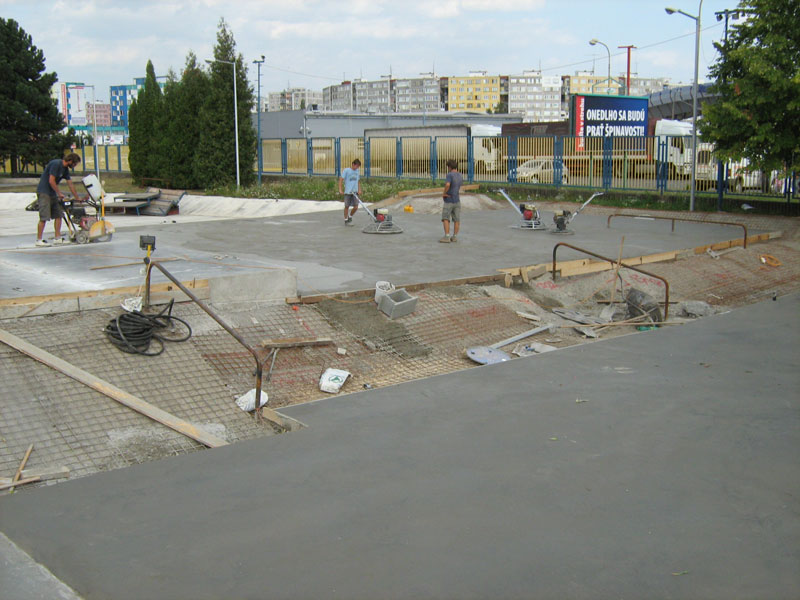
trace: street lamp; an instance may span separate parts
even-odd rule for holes
[[[690,211],[694,211],[695,207],[696,183],[697,149],[697,102],[700,40],[701,18],[703,0],[700,0],[697,17],[682,10],[669,7],[665,7],[665,13],[670,14],[679,13],[694,20],[696,25],[695,40],[694,83],[693,84],[692,121],[693,125],[692,130],[692,162],[691,177],[690,200]]]
[[[233,79],[234,101],[235,134],[235,145],[236,167],[236,183],[238,189],[240,185],[239,151],[238,130],[238,104],[236,80],[236,65],[235,61],[228,61],[220,59],[214,59],[212,60],[205,60],[206,63],[210,64],[217,62],[233,65]]]
[[[591,39],[588,43],[593,46],[599,44],[605,47],[607,51],[608,55],[608,73],[606,82],[607,88],[607,94],[611,93],[610,85],[611,81],[611,65],[610,63],[611,59],[610,50],[608,46],[604,43],[595,38]]]
[[[261,54],[261,59],[252,61],[257,65],[257,70],[258,74],[257,79],[258,82],[257,87],[257,127],[258,149],[258,184],[261,185],[262,171],[263,162],[262,153],[261,127],[260,118],[260,72],[261,66],[265,61],[265,56]]]

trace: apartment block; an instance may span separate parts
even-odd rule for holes
[[[289,88],[280,92],[272,92],[268,94],[267,110],[271,112],[282,110],[301,110],[303,109],[314,110],[322,108],[323,100],[323,92],[304,88]]]
[[[501,75],[488,75],[485,71],[473,72],[466,76],[448,77],[447,110],[453,112],[487,112],[496,110],[501,101]]]
[[[523,122],[543,122],[558,121],[564,118],[561,108],[561,88],[562,82],[560,76],[543,76],[540,71],[531,71],[508,76],[508,113],[523,114]]]
[[[351,112],[355,111],[355,99],[352,81],[344,81],[340,84],[334,85],[323,88],[322,92],[323,98],[322,103],[324,111],[341,112]]]
[[[442,108],[439,78],[432,75],[413,78],[407,78],[394,80],[394,88],[396,111],[400,113],[421,112],[439,112]]]
[[[379,80],[366,81],[356,80],[352,83],[355,96],[355,110],[359,112],[372,114],[377,113],[389,113],[396,112],[394,93],[393,80],[387,77]]]
[[[124,85],[110,86],[111,125],[128,128],[128,112],[133,100],[137,98],[139,91],[144,88],[146,77],[134,78],[134,85]],[[164,89],[166,76],[157,76],[156,80],[161,79],[158,83],[162,90]]]

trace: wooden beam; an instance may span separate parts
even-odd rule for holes
[[[17,486],[37,482],[41,480],[39,477],[31,477],[33,478],[21,479],[11,483],[5,484],[0,485],[0,490],[12,489]]]
[[[12,492],[14,488],[13,484],[21,479],[21,474],[32,452],[34,445],[30,444],[14,476],[13,476],[10,488]]]
[[[10,333],[0,328],[0,341],[68,376],[136,411],[174,430],[211,448],[228,445],[228,442],[209,433],[200,428],[124,391],[109,383]]]
[[[74,292],[68,292],[56,294],[33,296],[0,299],[0,307],[22,305],[69,299],[92,298],[96,297],[120,295],[138,295],[140,291],[140,286],[132,286],[130,287],[112,288],[108,289]],[[165,283],[151,284],[151,293],[164,292],[178,290],[177,286],[170,282]],[[208,279],[197,279],[181,283],[186,287],[193,290],[199,288],[208,287]]]
[[[54,479],[67,478],[70,476],[70,471],[68,467],[60,467],[56,468],[32,469],[24,469],[21,473],[21,479],[37,478],[42,481]],[[3,485],[12,483],[12,478],[8,477],[0,477],[0,485]]]

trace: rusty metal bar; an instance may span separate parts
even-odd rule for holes
[[[262,386],[262,380],[263,368],[272,353],[267,353],[265,349],[261,350],[250,346],[243,337],[227,324],[196,296],[158,262],[145,257],[144,261],[147,266],[147,271],[145,297],[145,306],[149,306],[150,292],[150,271],[153,266],[160,271],[196,304],[252,354],[255,360],[256,364],[255,413],[256,420],[261,421],[260,397]]]
[[[556,278],[556,258],[557,250],[560,246],[564,246],[610,263],[612,266],[617,264],[617,260],[605,257],[587,250],[575,246],[564,242],[560,242],[555,245],[553,249],[552,276],[554,282]],[[620,267],[627,268],[660,280],[664,283],[665,287],[664,314],[664,320],[668,319],[669,301],[669,284],[666,279],[653,273],[644,270],[631,265],[626,265],[623,258],[620,263]]]
[[[634,215],[615,213],[607,217],[607,228],[610,228],[610,222],[613,217],[625,217],[642,219],[663,220],[668,220],[672,221],[672,232],[675,232],[675,221],[682,221],[703,224],[709,224],[735,226],[743,228],[743,248],[747,249],[747,241],[748,233],[746,225],[740,223],[716,221],[700,221],[693,219],[678,217],[657,216],[647,215]]]

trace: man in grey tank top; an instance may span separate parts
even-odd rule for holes
[[[460,210],[461,206],[459,192],[463,182],[462,174],[458,170],[458,166],[457,161],[450,159],[446,164],[449,170],[446,179],[443,197],[442,221],[444,230],[444,236],[438,242],[445,243],[456,242],[460,226]],[[451,237],[450,233],[450,221],[453,220],[453,233]]]

